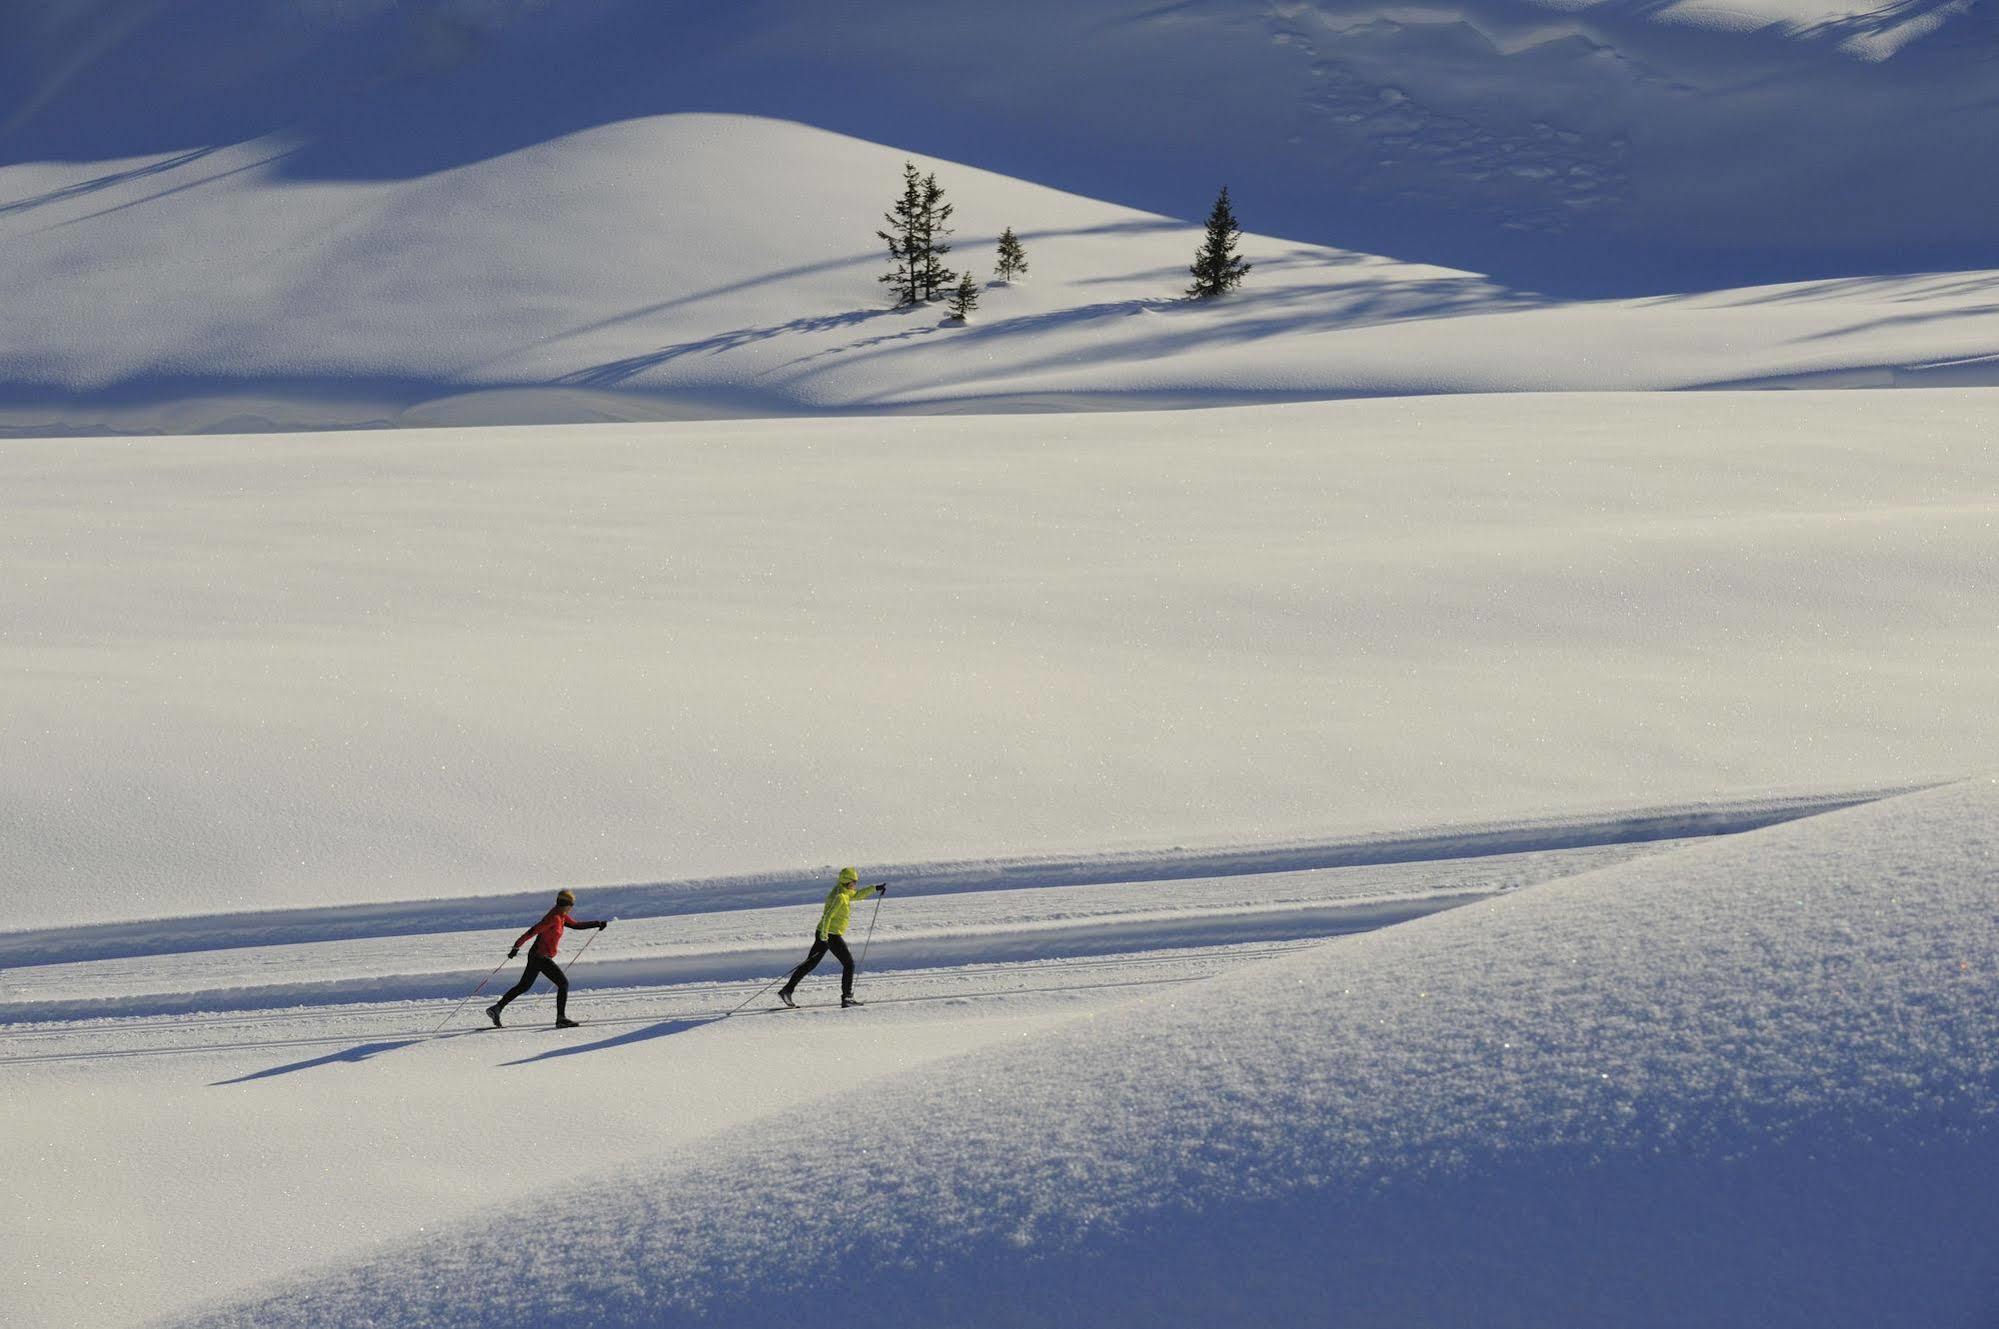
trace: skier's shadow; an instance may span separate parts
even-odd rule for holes
[[[570,1047],[563,1047],[501,1064],[505,1066],[526,1065],[553,1059],[625,1046],[679,1033],[714,1022],[720,1016],[711,1016],[693,1019],[673,1019],[646,1026],[593,1042]]]
[[[356,1064],[388,1052],[419,1043],[434,1041],[432,1036],[417,1036],[363,1044],[324,1055],[245,1074],[234,1078],[213,1082],[210,1087],[234,1085],[332,1064]]]

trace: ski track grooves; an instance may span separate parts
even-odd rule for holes
[[[1488,856],[1739,833],[1930,787],[1907,786],[1714,802],[1583,816],[1447,827],[1406,835],[1370,835],[1270,846],[1250,846],[869,867],[869,879],[888,877],[902,896],[924,896],[996,890],[1179,880]],[[507,930],[546,908],[546,888],[501,895],[175,918],[0,933],[0,969],[237,948],[487,929]],[[592,913],[630,919],[788,906],[818,895],[832,869],[822,867],[794,872],[587,888]],[[409,981],[459,980],[456,974]]]
[[[1182,916],[1113,918],[1087,923],[875,938],[867,957],[869,973],[967,966],[981,961],[1010,963],[1118,955],[1173,948],[1199,948],[1321,939],[1372,930],[1490,897],[1492,890],[1383,901],[1313,905],[1235,913],[1194,912]],[[352,976],[308,982],[0,1003],[0,1026],[28,1026],[52,1023],[266,1010],[296,1007],[457,999],[488,975],[484,969],[430,973]],[[782,974],[798,961],[797,944],[583,963],[570,973],[586,974],[592,989],[670,986],[687,983],[756,981]]]
[[[99,1061],[322,1047],[352,1048],[359,1037],[373,1050],[490,1032],[482,1013],[468,1008],[461,1019],[442,1029],[432,1020],[437,1008],[414,1001],[242,1013],[201,1020],[197,1026],[171,1017],[122,1019],[93,1027],[69,1026],[7,1030],[3,1043],[34,1048],[54,1039],[61,1050],[11,1052],[0,1056],[0,1066]],[[974,964],[902,973],[891,979],[874,973],[869,1005],[988,1000],[1027,995],[1162,987],[1195,982],[1224,967],[1295,952],[1315,940],[1231,948],[1207,965],[1190,964],[1187,951],[1060,961],[1029,976],[1059,979],[1055,982],[1023,982],[1012,964]],[[743,1004],[775,987],[774,980],[692,986],[693,991],[654,988],[590,991],[590,1029],[611,1029],[676,1024],[705,1024],[725,1019],[784,1013],[784,1007]],[[553,995],[539,990],[516,1001],[507,1033],[549,1032]],[[381,1023],[384,1027],[266,1038],[243,1036],[204,1041],[208,1036],[271,1028],[282,1036],[290,1024],[323,1029],[329,1019]],[[73,1047],[76,1039],[128,1039],[134,1036],[181,1039],[144,1046]],[[837,1000],[801,999],[799,1012],[838,1010]],[[944,990],[903,992],[902,987],[918,980]]]

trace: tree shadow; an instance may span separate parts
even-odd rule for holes
[[[1265,274],[1283,269],[1304,267],[1319,270],[1331,268],[1364,266],[1383,267],[1407,267],[1398,260],[1328,248],[1311,248],[1250,255],[1256,271]],[[1079,287],[1126,284],[1143,281],[1171,286],[1184,285],[1190,278],[1189,263],[1176,264],[1133,272],[1070,279],[1069,284]],[[1191,245],[1200,234],[1199,228],[1177,223],[1171,229],[1188,232]],[[1188,253],[1190,260],[1194,250],[1190,247]]]
[[[1941,309],[1916,313],[1888,315],[1862,321],[1843,327],[1806,335],[1797,339],[1802,342],[1833,340],[1885,328],[1927,324],[1958,319],[1985,319],[1999,313],[1999,303],[1987,305]]]
[[[1238,310],[1255,313],[1219,327],[1205,321],[1137,339],[1115,339],[1088,350],[1065,347],[1044,360],[1029,360],[1022,369],[1157,356],[1214,341],[1250,341],[1292,332],[1333,330],[1546,307],[1552,300],[1543,294],[1501,287],[1479,276],[1405,277],[1330,286],[1310,283],[1260,287],[1232,298]],[[719,354],[793,334],[832,331],[933,309],[928,305],[872,309],[795,319],[781,324],[736,329],[564,374],[550,381],[559,386],[615,388],[652,369],[690,356]],[[968,324],[961,334],[973,340],[1029,336],[1047,330],[1098,323],[1109,326],[1133,314],[1175,318],[1201,308],[1202,303],[1177,294],[1103,301]],[[770,366],[765,375],[842,357],[850,364],[899,353],[942,330],[942,322],[929,323],[829,346]],[[1292,251],[1258,263],[1274,270],[1313,265],[1309,253]],[[1153,275],[1142,271],[1092,280],[1130,284]],[[1148,222],[1090,229],[1154,229]]]
[[[616,384],[656,364],[705,350],[719,351],[765,339],[788,330],[808,331],[817,328],[836,327],[902,311],[903,307],[879,307],[809,318],[767,328],[738,329],[695,342],[679,344],[645,356],[579,370],[554,381],[568,386],[598,386]],[[725,296],[777,285],[797,278],[883,262],[881,253],[869,251],[777,270],[636,307],[617,314],[568,328],[542,339],[542,344],[556,343]],[[1192,230],[1187,223],[1167,218],[1140,218],[1086,227],[1048,228],[1020,232],[1024,243],[1058,237],[1119,236],[1176,230]],[[601,380],[589,377],[601,371],[611,376]],[[637,365],[628,372],[616,373],[626,365]]]
[[[1964,0],[1897,0],[1873,10],[1816,23],[1799,24],[1792,29],[1797,37],[1830,43],[1844,48],[1854,42],[1888,35],[1929,18],[1945,19],[1965,10]],[[1936,29],[1933,25],[1911,35],[1910,41],[1920,41]]]
[[[507,1066],[528,1065],[553,1059],[618,1048],[680,1033],[717,1021],[724,1017],[718,1016],[670,1019],[629,1031],[590,1043],[559,1048],[501,1064]]]
[[[1932,302],[1949,297],[1999,294],[1999,272],[1981,270],[1928,273],[1897,273],[1828,279],[1734,292],[1691,291],[1654,296],[1638,302],[1642,307],[1661,307],[1719,298],[1727,308],[1794,304],[1875,297],[1895,303]]]
[[[84,181],[37,195],[0,203],[0,217],[23,212],[45,205],[83,196],[146,177],[165,174],[205,157],[218,150],[215,146],[204,146],[134,168],[112,172]]]
[[[718,354],[792,333],[809,333],[853,326],[898,311],[880,308],[797,319],[784,324],[737,329],[694,341],[670,345],[655,351],[601,364],[559,376],[553,382],[560,385],[602,388],[617,386],[646,371],[687,356],[702,354]]]
[[[1148,324],[1138,336],[1101,336],[1085,348],[1069,344],[1009,366],[1009,374],[1028,374],[1045,369],[1158,358],[1201,347],[1245,343],[1289,334],[1336,331],[1546,307],[1551,301],[1541,294],[1497,288],[1480,277],[1390,281],[1344,291],[1311,284],[1263,288],[1229,297],[1231,317],[1226,323],[1191,317],[1204,308],[1203,302],[1184,297],[1142,298],[1069,307],[968,326],[964,334],[973,345],[986,339],[1020,337],[1055,329],[1096,323],[1109,329],[1126,316],[1149,315],[1162,321]],[[875,338],[835,349],[851,355],[848,365],[901,353],[895,338]]]
[[[790,279],[879,261],[877,255],[863,254],[799,265],[641,306],[552,334],[542,340],[548,343],[559,342],[722,296],[785,282]],[[879,309],[862,313],[888,312]]]
[[[150,194],[42,227],[39,233],[92,221],[210,185],[216,182],[278,163],[302,150],[298,145],[280,149],[267,156],[190,181],[160,189]]]

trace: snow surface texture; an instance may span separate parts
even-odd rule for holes
[[[780,1011],[771,993],[811,935],[828,874],[783,890],[685,892],[677,913],[633,919],[611,891],[583,891],[585,916],[620,915],[609,931],[572,936],[562,955],[586,1029],[557,1036],[545,989],[509,1007],[506,1035],[493,1035],[470,994],[548,897],[516,902],[500,921],[432,905],[405,935],[331,932],[260,947],[265,920],[226,913],[156,933],[146,954],[60,963],[92,929],[13,934],[0,1013],[0,1265],[0,1322],[96,1329],[172,1314],[518,1205],[524,1186],[617,1174],[696,1148],[717,1133],[939,1057],[1019,1040],[1095,1008],[1203,979],[1320,941],[1673,848],[1678,841],[1625,842],[1633,823],[1519,823],[1490,828],[1521,851],[1494,855],[1492,839],[1429,838],[1429,857],[1287,872],[1249,858],[1157,857],[1078,882],[999,863],[979,875],[892,868],[893,894],[862,906],[863,1016],[838,1012],[836,967],[805,981],[798,1014]],[[1682,835],[1733,834],[1773,810],[1744,805],[1717,817],[1681,808]]]
[[[1992,646],[1995,395],[1978,392],[1407,399],[1232,411],[1060,417],[1059,426],[997,418],[519,430],[306,436],[272,449],[236,440],[20,441],[0,449],[1,812],[10,859],[0,898],[12,927],[783,872],[794,878],[839,854],[897,863],[1266,844],[1771,792],[1883,788],[1985,771],[1999,738]]]
[[[1423,8],[1370,0],[669,5],[646,0],[56,0],[0,22],[0,432],[0,596],[0,1067],[0,1321],[122,1329],[148,1318],[203,1325],[1120,1324],[1987,1329],[1999,1320],[1994,823],[1999,375],[1999,43],[1992,0],[1453,0]],[[883,305],[874,232],[906,158],[941,174],[974,273],[1012,225],[1034,264],[961,327]],[[867,1011],[750,1012],[801,944],[833,855],[908,866],[864,975]],[[554,1033],[536,996],[497,1034],[457,1005],[559,884],[634,916],[567,952],[592,1029]],[[1249,227],[1250,286],[1203,307],[1179,299],[1201,212],[1226,180]],[[32,435],[731,418],[782,420],[129,443]],[[1579,395],[1576,391],[1725,387],[1936,387],[1924,393]],[[1076,411],[1314,401],[1153,416]]]
[[[1787,0],[1750,5],[1544,5],[1482,0],[1422,12],[1371,3],[963,6],[761,4],[710,16],[652,3],[201,5],[82,0],[23,20],[0,71],[0,431],[40,434],[510,423],[904,410],[1127,408],[1387,394],[1770,385],[1958,385],[1999,382],[1999,253],[1985,219],[1999,209],[1999,44],[1984,0],[1883,7]],[[986,279],[1002,226],[1028,244],[1030,277],[990,289],[969,326],[885,306],[877,230],[908,156],[937,171],[957,206],[954,260]],[[1238,298],[1194,308],[1181,300],[1202,214],[1220,183],[1232,185],[1256,270]],[[900,53],[918,20],[939,48],[973,51],[1002,78]]]
[[[210,1326],[765,1325],[798,1320],[871,1326],[1156,1324],[1539,1325],[1984,1326],[1999,1308],[1999,1273],[1989,1238],[1999,1202],[1982,1182],[1999,1163],[1998,783],[1980,780],[1649,857],[1273,961],[892,1079],[713,1140],[698,1157],[546,1199],[536,1213],[492,1218],[186,1322]]]

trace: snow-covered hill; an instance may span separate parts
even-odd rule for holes
[[[412,178],[613,123],[674,112],[713,111],[794,121],[1169,216],[1196,216],[1223,178],[1250,204],[1251,230],[1503,275],[1510,284],[1616,293],[1674,291],[1801,276],[1999,265],[1985,216],[1993,210],[1995,15],[1988,0],[1685,0],[1663,4],[1466,0],[1416,7],[1371,0],[1024,0],[1004,6],[869,0],[837,5],[777,0],[721,7],[640,0],[328,0],[286,7],[241,0],[164,7],[142,0],[73,0],[16,18],[0,67],[0,160],[98,161],[224,145],[296,129],[302,151],[282,169],[297,179]]]
[[[654,3],[155,6],[100,0],[26,18],[0,91],[0,428],[16,434],[1205,404],[1423,392],[1990,383],[1999,377],[1999,251],[1984,220],[1999,203],[1990,11],[1974,3],[1853,13],[1792,5],[1732,20],[1701,6],[1554,9],[1492,0],[1419,13],[1340,5],[1041,5],[1007,8],[765,3],[714,14]],[[957,259],[983,277],[1002,226],[1027,238],[1031,278],[990,292],[971,328],[885,307],[876,228],[910,156],[938,172],[958,207]],[[1222,182],[1233,186],[1257,271],[1241,297],[1207,309],[1179,301],[1201,214]],[[903,60],[896,34],[934,26],[939,60]]]
[[[1684,298],[1566,303],[1509,290],[1470,274],[1260,238],[1245,242],[1255,280],[1243,294],[1210,306],[1181,299],[1198,228],[947,164],[963,260],[989,276],[994,238],[1010,224],[1026,239],[1030,278],[989,289],[971,327],[952,326],[938,307],[894,310],[876,278],[886,268],[871,237],[904,158],[889,149],[776,122],[690,115],[611,126],[412,181],[302,183],[282,175],[275,142],[240,145],[65,197],[89,168],[17,168],[49,201],[6,218],[13,297],[0,306],[0,417],[16,432],[506,423],[745,414],[1135,407],[1439,392],[1700,387],[1789,380],[1828,386],[1999,381],[1999,272],[1831,282]]]

